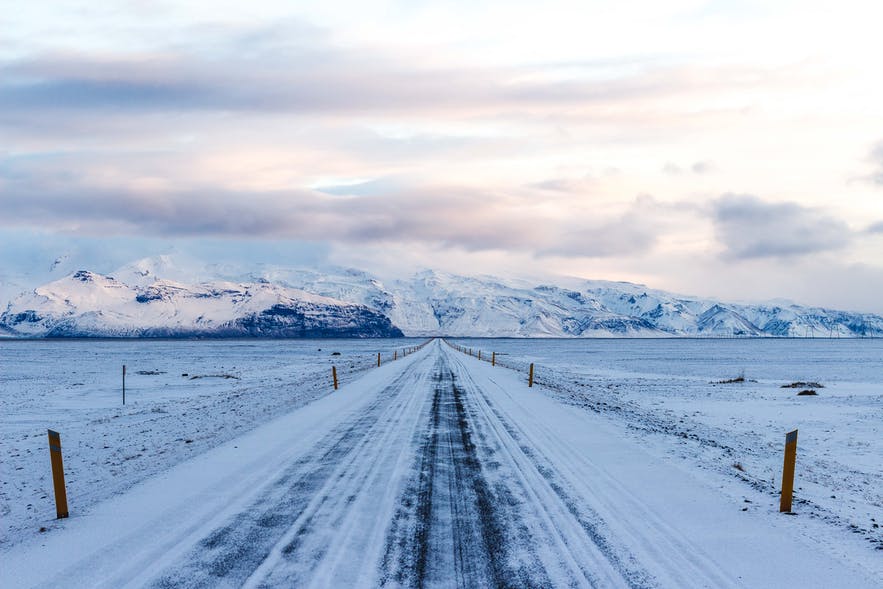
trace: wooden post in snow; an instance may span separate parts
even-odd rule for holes
[[[60,434],[52,430],[48,430],[48,435],[53,482],[56,503],[57,515],[59,519],[68,517],[69,515],[66,494],[61,449]]]
[[[794,475],[796,460],[796,451],[798,430],[794,430],[786,434],[786,439],[783,470],[782,481],[782,488],[780,502],[780,512],[791,512],[793,491]]]

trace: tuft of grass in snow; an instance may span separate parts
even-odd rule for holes
[[[781,388],[807,388],[811,389],[824,388],[824,385],[817,382],[812,382],[796,381],[789,384],[781,385]]]

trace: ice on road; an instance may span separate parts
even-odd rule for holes
[[[631,439],[622,436],[600,415],[560,404],[537,387],[528,388],[523,375],[467,357],[437,339],[418,352],[377,369],[333,393],[151,479],[74,517],[39,541],[19,544],[3,555],[0,586],[129,587],[777,587],[866,587],[881,583],[871,574],[803,540],[786,517],[766,511],[747,512],[701,477],[654,457]]]

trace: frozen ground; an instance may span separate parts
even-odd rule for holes
[[[46,428],[61,432],[68,492],[74,511],[119,493],[145,477],[165,470],[330,392],[332,364],[336,365],[341,383],[349,382],[376,364],[376,352],[389,361],[395,350],[418,345],[422,340],[361,340],[57,340],[0,341],[0,513],[0,546],[14,544],[33,535],[54,515],[51,474],[48,468]],[[122,365],[127,364],[126,405],[122,405]]]
[[[51,499],[20,491],[40,513],[32,521],[48,529],[13,528],[14,539],[0,554],[0,586],[244,586],[387,587],[580,586],[611,587],[883,587],[883,562],[879,549],[880,494],[879,411],[879,342],[853,342],[839,360],[795,346],[781,362],[785,348],[752,348],[752,342],[673,342],[536,342],[471,340],[464,345],[506,353],[499,359],[516,370],[490,366],[436,341],[419,352],[352,378],[336,392],[307,403],[298,381],[284,373],[254,383],[253,397],[275,377],[291,383],[292,410],[266,411],[267,422],[244,433],[188,459],[176,448],[177,465],[145,479],[146,470],[121,470],[98,481],[128,480],[130,489],[73,506],[70,520],[53,521]],[[778,515],[776,492],[784,431],[800,426],[797,517]],[[237,418],[203,403],[201,429],[222,431]],[[796,379],[824,381],[818,397],[806,398],[777,386]],[[771,365],[767,380],[729,385],[709,384]],[[871,445],[831,448],[825,458],[816,431],[822,428],[840,445],[853,438]],[[81,458],[81,491],[105,467]],[[65,460],[76,451],[93,458],[109,448],[65,445]],[[524,366],[536,361],[538,386],[527,388]],[[162,426],[147,424],[127,429],[129,436],[146,435]],[[849,502],[846,509],[822,500],[828,492]],[[183,354],[171,344],[166,354],[176,366]],[[43,454],[22,460],[33,468],[48,460]],[[373,358],[363,351],[353,368],[371,365]],[[172,405],[190,397],[171,392],[164,402]],[[95,423],[93,434],[106,433],[111,421]],[[45,426],[40,424],[38,447],[45,451]],[[835,377],[852,375],[856,390]],[[841,432],[849,425],[863,429],[854,434]],[[206,400],[226,395],[208,389]],[[314,368],[327,373],[324,356]],[[218,374],[233,366],[219,361]]]

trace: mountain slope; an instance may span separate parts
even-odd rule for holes
[[[171,258],[144,259],[114,271],[116,278],[87,271],[76,272],[15,298],[0,317],[0,331],[29,336],[261,336],[294,337],[429,335],[492,337],[848,337],[883,336],[883,317],[789,304],[744,305],[676,295],[631,283],[561,279],[567,286],[501,279],[489,276],[470,277],[425,270],[409,278],[385,282],[364,271],[338,268],[300,269],[259,266],[249,269],[177,266]],[[196,285],[181,283],[188,275],[203,281]]]
[[[311,271],[286,271],[283,276],[287,285],[335,298],[366,305],[384,313],[408,335],[419,336],[441,334],[454,336],[499,337],[669,337],[676,336],[721,337],[769,336],[786,337],[846,337],[883,336],[883,318],[877,315],[846,312],[792,305],[747,305],[729,304],[702,298],[681,296],[625,282],[563,280],[569,287],[548,284],[540,285],[488,276],[468,277],[426,270],[406,280],[395,280],[386,284],[362,271],[331,271],[319,275]]]
[[[369,308],[267,283],[244,284],[218,281],[193,286],[157,278],[145,286],[133,287],[111,277],[87,271],[79,271],[16,298],[0,317],[0,325],[23,336],[74,337],[168,337],[191,336],[227,337],[241,336],[286,337],[396,337],[402,334],[384,315]]]

